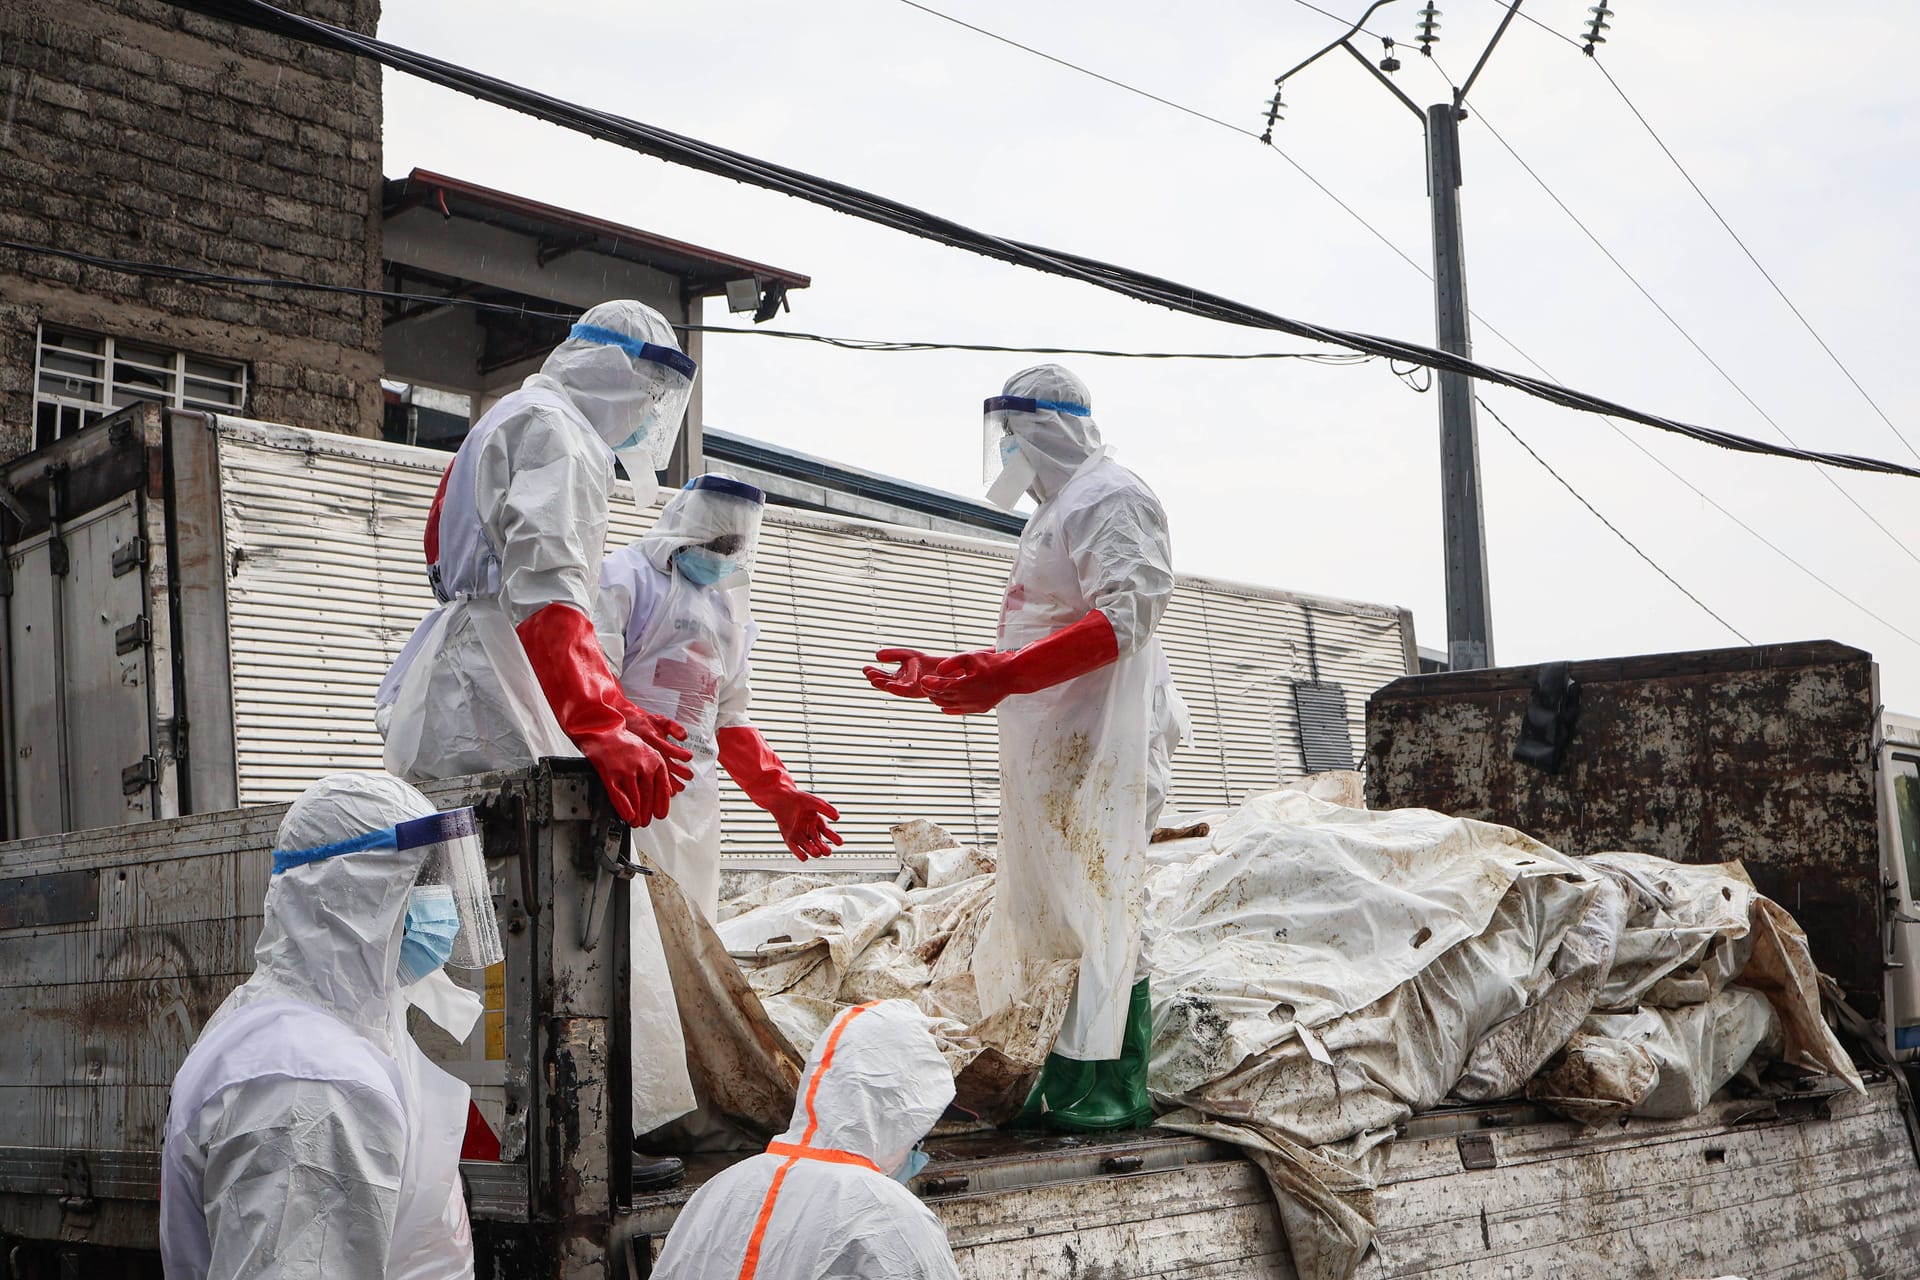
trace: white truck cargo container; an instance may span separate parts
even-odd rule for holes
[[[0,730],[6,734],[3,833],[14,838],[287,800],[327,770],[380,767],[371,698],[392,659],[432,602],[420,551],[425,515],[449,455],[431,450],[140,405],[1,469],[0,562]],[[928,716],[925,707],[873,695],[859,671],[882,643],[949,651],[991,643],[1012,544],[769,507],[752,594],[761,635],[754,653],[754,716],[800,781],[840,807],[847,844],[835,866],[891,859],[888,826],[903,816],[926,817],[967,838],[990,837],[998,810],[997,741],[989,718]],[[1183,576],[1160,633],[1194,717],[1195,736],[1176,757],[1175,805],[1216,808],[1320,768],[1349,766],[1357,756],[1366,696],[1417,667],[1411,618],[1405,610]],[[726,854],[735,867],[791,867],[772,823],[724,783]],[[619,484],[609,543],[625,543],[644,527]]]

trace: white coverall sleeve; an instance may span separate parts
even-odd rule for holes
[[[737,669],[730,671],[719,695],[716,728],[720,729],[750,725],[749,707],[751,700],[751,650],[758,634],[758,624],[749,622],[741,641]]]
[[[1111,491],[1065,515],[1063,523],[1067,547],[1085,595],[1113,626],[1120,656],[1135,654],[1152,637],[1175,587],[1168,522],[1160,503],[1145,489],[1127,488]]]
[[[483,444],[474,487],[482,525],[500,557],[500,601],[514,627],[552,603],[567,603],[591,618],[605,548],[612,467],[610,455],[598,438],[554,408],[538,407],[500,424]]]
[[[399,1203],[407,1124],[392,1094],[358,1083],[264,1077],[233,1086],[202,1111],[206,1160],[202,1180],[202,1199],[211,1250],[207,1280],[310,1280],[314,1277],[384,1277]]]

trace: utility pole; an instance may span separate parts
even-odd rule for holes
[[[1450,669],[1478,669],[1494,664],[1474,391],[1471,379],[1457,372],[1440,372],[1438,377],[1448,653]],[[1446,352],[1470,359],[1471,351],[1459,193],[1461,178],[1458,123],[1464,112],[1451,102],[1427,108],[1427,157],[1432,226],[1437,347]]]
[[[1262,140],[1269,143],[1282,106],[1281,85],[1334,49],[1344,49],[1422,122],[1426,143],[1428,191],[1432,218],[1436,347],[1467,359],[1471,351],[1459,191],[1462,181],[1458,125],[1465,117],[1464,98],[1522,3],[1513,0],[1469,76],[1448,101],[1422,109],[1387,76],[1400,67],[1391,38],[1382,39],[1386,51],[1378,66],[1350,42],[1374,12],[1393,0],[1375,0],[1345,34],[1277,78]],[[1472,379],[1462,374],[1442,371],[1438,376],[1448,662],[1453,670],[1490,667],[1494,660],[1477,433],[1477,413]],[[1438,29],[1438,11],[1426,0],[1417,38],[1428,57]]]

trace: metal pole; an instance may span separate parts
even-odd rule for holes
[[[1453,670],[1483,668],[1494,664],[1477,439],[1477,424],[1472,381],[1459,373],[1438,373],[1448,656]],[[1471,357],[1459,197],[1461,177],[1457,106],[1452,103],[1431,105],[1426,111],[1429,190],[1432,214],[1437,347],[1463,357]]]

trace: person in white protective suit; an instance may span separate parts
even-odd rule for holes
[[[638,828],[666,817],[671,797],[693,776],[681,726],[634,706],[618,688],[618,645],[602,640],[594,627],[615,460],[625,467],[641,512],[650,512],[657,478],[678,434],[697,371],[658,312],[634,300],[592,306],[523,386],[492,407],[468,434],[444,475],[428,518],[423,547],[439,605],[426,616],[397,659],[375,697],[387,768],[412,781],[523,767],[545,756],[585,756],[601,778],[621,819]],[[632,1083],[634,1131],[646,1132],[694,1109],[695,1100],[660,934],[645,884],[629,879],[632,1042],[638,1049]],[[635,1167],[636,1187],[676,1180],[680,1162],[664,1157]]]
[[[401,777],[419,780],[525,766],[544,756],[584,756],[593,764],[624,821],[638,827],[667,814],[670,798],[690,777],[677,726],[633,707],[623,696],[592,624],[616,458],[625,466],[642,512],[649,509],[691,393],[696,366],[675,344],[672,328],[656,311],[637,301],[612,301],[590,308],[534,375],[489,410],[468,434],[444,475],[428,517],[423,548],[439,605],[424,619],[395,662],[376,696],[376,722],[385,740],[385,765]]]
[[[845,1009],[829,1026],[809,1055],[789,1128],[762,1153],[734,1165],[696,1190],[675,1222],[652,1273],[655,1280],[954,1280],[958,1274],[941,1222],[905,1184],[927,1161],[916,1148],[955,1096],[953,1079],[922,1013],[906,1000],[892,999]]]
[[[434,1280],[474,1275],[474,1255],[458,1166],[469,1101],[469,1087],[425,1058],[407,1029],[406,1010],[414,1004],[459,1040],[470,1034],[482,1002],[443,974],[443,963],[480,968],[500,960],[500,942],[472,809],[439,812],[412,786],[385,774],[336,774],[311,785],[289,808],[278,830],[253,975],[217,1009],[174,1078],[163,1145],[160,1244],[167,1280],[345,1277]]]
[[[1002,789],[997,889],[992,915],[975,951],[974,972],[983,1015],[1005,1008],[1054,960],[1079,959],[1079,980],[1061,1031],[1022,1116],[1029,1122],[1074,1129],[1134,1128],[1152,1119],[1145,1079],[1152,1013],[1139,949],[1148,840],[1166,794],[1171,751],[1184,731],[1185,715],[1154,633],[1174,587],[1167,516],[1149,486],[1107,456],[1084,383],[1060,365],[1043,365],[1017,373],[985,408],[991,498],[1007,508],[1025,491],[1039,503],[1023,532],[1002,607],[996,648],[941,659],[914,650],[884,649],[876,657],[898,669],[865,668],[871,684],[897,696],[929,698],[947,714],[977,714],[998,708]]]
[[[801,790],[746,713],[751,695],[749,653],[758,631],[749,614],[747,593],[764,503],[762,490],[724,475],[698,476],[670,499],[652,529],[641,540],[608,556],[601,570],[602,608],[624,635],[625,649],[620,669],[622,690],[637,706],[684,726],[694,776],[665,818],[651,825],[646,842],[649,851],[710,921],[717,915],[719,897],[720,803],[717,767],[723,767],[753,802],[773,815],[791,852],[802,860],[827,856],[841,840],[828,823],[840,816],[832,805]]]

